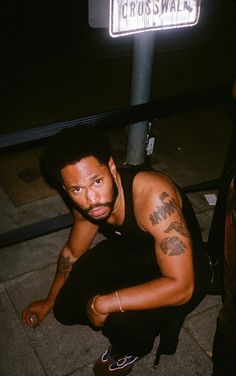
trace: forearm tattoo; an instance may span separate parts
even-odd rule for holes
[[[172,222],[164,232],[167,233],[171,232],[173,230],[179,233],[183,236],[187,238],[189,238],[189,233],[184,224],[185,223],[177,222]]]
[[[68,277],[71,271],[73,263],[70,259],[69,256],[65,257],[62,255],[60,255],[58,262],[58,271],[63,277],[65,281]]]
[[[150,216],[150,220],[153,226],[157,225],[158,224],[169,216],[174,213],[174,211],[178,210],[178,206],[176,202],[173,198],[171,199],[166,200],[169,195],[165,192],[164,192],[159,196],[160,200],[162,203],[162,205],[157,205],[156,208]]]
[[[160,247],[164,254],[170,256],[177,256],[183,254],[185,251],[186,247],[185,245],[178,237],[174,236],[175,237],[167,237],[163,239],[160,243]]]

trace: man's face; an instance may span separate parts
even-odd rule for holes
[[[75,164],[65,166],[61,171],[62,178],[64,183],[64,188],[83,216],[94,221],[99,221],[107,219],[111,215],[117,195],[117,187],[111,173],[110,161],[109,163],[109,167],[100,163],[95,157],[91,156],[82,159]]]

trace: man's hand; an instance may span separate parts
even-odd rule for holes
[[[103,327],[106,320],[109,315],[109,313],[102,313],[98,311],[95,307],[95,303],[98,296],[97,296],[90,298],[87,304],[86,310],[88,317],[92,324],[99,328]]]
[[[52,308],[52,304],[47,301],[46,299],[44,300],[37,301],[32,303],[23,310],[22,314],[22,318],[24,322],[24,323],[33,328],[39,326],[44,319]]]

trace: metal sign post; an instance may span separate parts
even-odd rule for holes
[[[150,98],[152,77],[153,62],[155,42],[155,33],[144,33],[141,35],[134,35],[133,55],[132,70],[131,93],[130,104],[133,105],[149,102]],[[145,159],[148,129],[148,121],[144,121],[140,122],[134,123],[128,127],[128,139],[127,144],[126,163],[134,165],[138,165],[143,163]]]

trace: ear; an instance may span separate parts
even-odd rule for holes
[[[117,171],[115,163],[112,157],[110,157],[108,164],[110,171],[113,177],[116,178],[116,175]]]

